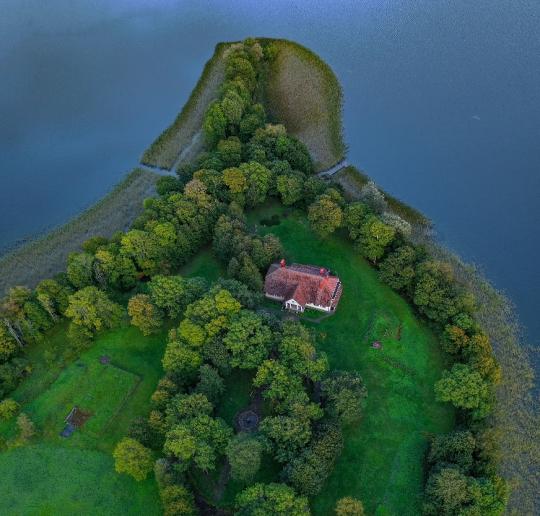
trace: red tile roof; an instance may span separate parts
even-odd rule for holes
[[[336,306],[339,300],[342,289],[338,276],[330,275],[326,269],[308,265],[293,264],[289,266],[280,266],[280,264],[272,264],[268,270],[265,281],[265,293],[285,301],[293,299],[299,304],[303,306],[310,304],[326,307]]]

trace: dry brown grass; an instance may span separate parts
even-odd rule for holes
[[[144,153],[141,160],[143,164],[169,170],[172,168],[184,149],[190,146],[201,128],[203,119],[207,106],[217,97],[219,88],[224,78],[224,63],[223,54],[229,43],[221,43],[216,46],[214,54],[206,64],[199,80],[182,110],[170,126],[163,131]],[[197,144],[197,151],[200,151],[200,144]],[[201,143],[203,139],[198,139]]]
[[[14,285],[24,285],[32,288],[40,281],[64,270],[68,254],[79,249],[83,242],[93,236],[102,236],[109,237],[117,231],[126,230],[134,219],[141,213],[143,200],[155,193],[155,184],[159,176],[151,172],[138,169],[131,173],[106,196],[96,204],[66,224],[55,229],[43,237],[28,243],[0,258],[0,295]]]
[[[289,132],[296,136],[308,147],[316,166],[316,170],[322,170],[335,164],[344,157],[346,149],[342,139],[341,104],[342,94],[338,80],[328,65],[321,60],[316,54],[296,43],[283,40],[273,40],[279,51],[269,73],[266,95],[270,115],[274,120],[283,123]]]

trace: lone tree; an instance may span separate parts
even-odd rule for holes
[[[123,438],[117,445],[113,453],[115,461],[115,468],[118,473],[125,473],[131,475],[135,480],[140,481],[145,479],[150,471],[152,471],[154,462],[152,456],[151,450],[145,447],[133,438]]]

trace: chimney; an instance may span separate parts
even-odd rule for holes
[[[285,259],[281,259],[280,262],[280,267],[283,268],[286,266],[286,262]]]

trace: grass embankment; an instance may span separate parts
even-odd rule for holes
[[[210,102],[216,98],[224,76],[224,67],[223,54],[229,43],[219,43],[216,47],[214,54],[206,64],[200,77],[188,100],[171,125],[163,131],[144,153],[140,163],[168,170],[172,168],[182,152],[186,152],[182,159],[188,161],[201,150],[203,144],[202,137],[197,137],[200,132],[205,111]]]
[[[285,40],[272,40],[278,51],[269,71],[265,98],[270,117],[273,121],[283,123],[287,128],[288,132],[299,138],[308,148],[316,165],[316,171],[330,167],[344,158],[346,150],[343,135],[341,115],[342,105],[342,93],[340,84],[330,67],[318,56],[308,49],[296,43]]]
[[[288,261],[326,266],[337,273],[344,285],[343,295],[336,314],[316,324],[303,321],[318,332],[319,347],[327,353],[333,369],[358,370],[364,378],[369,393],[363,420],[360,425],[345,432],[345,448],[335,470],[321,494],[313,501],[314,514],[331,514],[337,498],[355,496],[363,501],[369,513],[386,510],[388,514],[419,514],[423,488],[423,460],[429,434],[449,431],[453,426],[453,411],[447,406],[436,402],[433,387],[445,365],[445,358],[433,333],[419,321],[406,301],[380,282],[376,273],[369,264],[356,253],[350,243],[338,235],[321,242],[311,231],[303,214],[295,213],[283,219],[280,224],[267,228],[260,226],[260,220],[283,209],[276,206],[250,215],[251,224],[256,224],[261,233],[275,233],[282,241]],[[382,349],[374,349],[371,345],[374,340],[382,342]]]
[[[0,474],[3,480],[0,489],[0,514],[33,514],[32,509],[41,514],[159,514],[159,498],[153,478],[139,484],[127,476],[115,474],[112,456],[113,447],[126,434],[133,418],[147,415],[150,407],[150,397],[162,375],[161,360],[166,340],[167,327],[159,334],[146,338],[135,327],[123,326],[99,336],[91,348],[73,362],[62,355],[67,346],[66,324],[56,327],[46,339],[31,350],[32,374],[12,394],[36,425],[38,433],[32,446],[13,450],[0,454]],[[60,437],[65,418],[74,405],[91,414],[86,423],[69,438]],[[9,441],[15,434],[14,421],[0,424],[0,436]],[[104,355],[110,358],[110,364],[101,364],[99,358]]]
[[[346,197],[350,200],[358,199],[360,192],[363,186],[371,180],[368,176],[353,166],[349,166],[332,175],[332,179],[343,187]],[[419,211],[389,194],[383,190],[381,190],[384,195],[390,209],[398,215],[412,224],[427,227],[431,227],[432,223],[428,218]]]
[[[82,243],[89,238],[97,235],[109,237],[117,231],[125,230],[142,211],[143,200],[153,194],[158,175],[141,169],[135,169],[105,197],[75,218],[42,237],[32,241],[4,255],[0,260],[0,295],[14,285],[23,285],[33,288],[40,280],[51,277],[55,274],[65,270],[68,253],[79,250]]]

